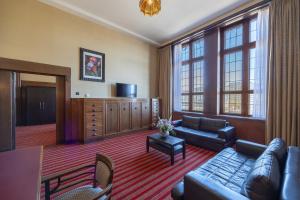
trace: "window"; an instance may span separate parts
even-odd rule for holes
[[[198,39],[187,43],[182,46],[182,63],[180,72],[181,94],[181,109],[184,111],[188,111],[203,112],[203,107],[204,100],[203,93],[204,89],[203,82],[203,74],[204,60],[203,62],[204,54],[204,39]]]
[[[250,18],[252,19],[247,19],[224,28],[221,33],[222,40],[221,41],[221,113],[226,114],[233,114],[245,116],[251,116],[253,109],[253,92],[255,80],[254,79],[255,64],[256,28],[256,18]]]

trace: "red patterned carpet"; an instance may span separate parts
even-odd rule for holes
[[[195,168],[213,156],[214,152],[188,145],[187,146],[186,159],[182,160],[181,154],[177,155],[173,166],[170,166],[170,161],[169,156],[152,149],[151,148],[150,153],[146,153],[145,143],[147,135],[153,133],[153,131],[143,131],[97,142],[83,145],[76,144],[72,145],[62,145],[46,147],[44,151],[43,175],[47,175],[85,163],[93,163],[97,152],[105,154],[111,157],[115,163],[116,168],[115,171],[113,185],[113,199],[117,200],[136,199],[140,199],[144,200],[151,199],[170,199],[170,191],[177,182],[183,178],[184,174]]]
[[[56,144],[56,124],[47,124],[45,125],[25,126],[16,127],[16,148],[22,148],[41,145],[47,146]]]

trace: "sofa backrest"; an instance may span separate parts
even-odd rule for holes
[[[201,117],[201,119],[200,128],[198,129],[205,131],[210,131],[214,132],[218,131],[218,130],[223,128],[226,127],[227,122],[225,121],[227,120],[219,119],[215,119],[203,117]]]
[[[287,147],[285,141],[279,138],[274,138],[269,144],[265,152],[272,152],[274,154],[278,161],[280,166],[280,170],[282,171],[284,167],[286,159],[287,151]]]
[[[188,116],[184,115],[182,119],[182,126],[185,127],[193,129],[198,130],[200,126],[200,117],[196,117]]]
[[[251,199],[262,200],[273,199],[277,199],[279,191],[281,175],[280,174],[279,165],[277,159],[274,154],[275,153],[265,151],[256,161],[252,170],[249,174],[243,186],[243,191],[244,195]]]

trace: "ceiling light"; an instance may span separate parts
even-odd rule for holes
[[[144,15],[151,16],[158,14],[161,9],[161,0],[140,0],[139,6],[141,11]]]

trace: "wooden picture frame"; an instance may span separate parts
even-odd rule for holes
[[[80,80],[92,81],[101,82],[105,82],[105,54],[103,53],[98,52],[82,48],[80,48]]]

